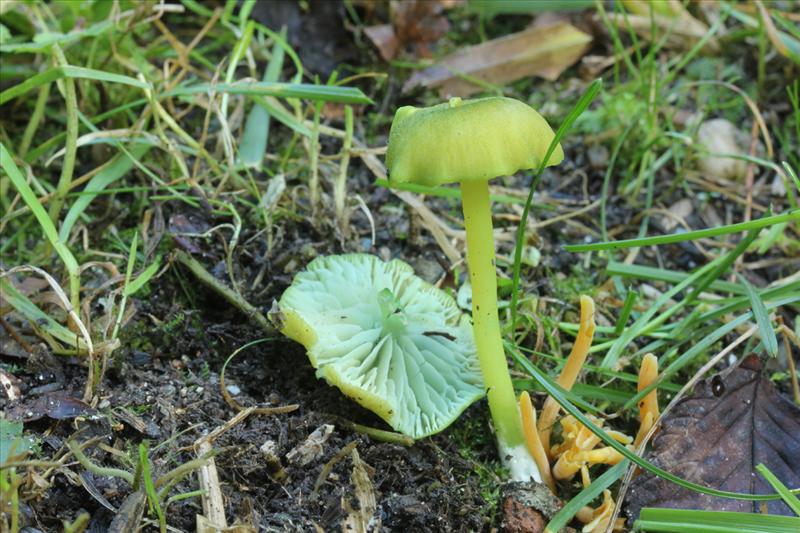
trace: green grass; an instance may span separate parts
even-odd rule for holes
[[[692,532],[713,533],[788,533],[796,531],[800,525],[800,518],[750,513],[646,508],[641,511],[641,516],[634,526],[638,531],[676,533]]]

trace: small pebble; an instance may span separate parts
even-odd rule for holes
[[[151,359],[151,355],[148,353],[143,351],[135,350],[130,355],[130,362],[133,366],[140,367],[146,366],[150,364]]]

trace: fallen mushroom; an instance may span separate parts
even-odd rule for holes
[[[401,107],[396,112],[391,129],[386,159],[390,181],[394,183],[412,183],[433,186],[460,182],[467,243],[467,259],[472,290],[472,310],[474,334],[480,366],[486,386],[490,410],[496,431],[500,456],[514,480],[541,480],[536,464],[528,450],[522,429],[519,409],[505,358],[497,305],[497,284],[495,268],[495,256],[488,180],[499,176],[510,175],[521,169],[537,168],[540,164],[553,165],[563,160],[563,151],[559,144],[547,162],[543,160],[555,135],[545,119],[529,106],[519,101],[502,96],[470,100],[453,98],[448,102],[427,108]]]
[[[471,328],[452,297],[415,276],[411,267],[398,259],[386,263],[369,254],[346,254],[317,258],[296,276],[292,284],[284,293],[271,317],[285,335],[303,345],[317,374],[365,407],[376,413],[397,431],[416,439],[438,432],[446,427],[468,406],[484,394]]]

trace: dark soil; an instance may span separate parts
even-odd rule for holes
[[[481,494],[476,463],[461,456],[454,436],[476,428],[487,433],[484,449],[473,450],[484,463],[495,457],[484,404],[478,403],[449,431],[409,447],[373,440],[344,426],[348,421],[384,429],[381,420],[316,378],[302,348],[286,340],[278,339],[249,348],[235,358],[226,371],[226,384],[239,404],[267,406],[297,404],[299,409],[285,415],[253,415],[215,440],[216,462],[226,500],[226,514],[261,530],[336,530],[346,512],[342,502],[352,497],[351,477],[353,465],[349,455],[337,461],[315,496],[311,497],[324,465],[351,442],[371,471],[380,523],[389,530],[442,531],[476,531],[490,526],[490,505]],[[53,456],[71,436],[84,440],[92,436],[124,452],[147,438],[155,449],[150,453],[156,476],[195,458],[191,445],[201,436],[224,424],[237,413],[221,397],[219,370],[231,351],[262,335],[231,308],[201,289],[197,309],[174,302],[183,298],[172,273],[158,281],[148,300],[140,303],[137,322],[128,326],[123,345],[97,395],[101,399],[96,411],[88,407],[67,413],[68,419],[56,421],[46,417],[26,427],[45,435],[42,455]],[[67,482],[83,469],[73,463],[67,476],[56,473],[42,499],[26,503],[27,525],[46,531],[59,531],[63,520],[73,520],[83,509],[92,515],[93,531],[105,531],[114,517],[81,486]],[[324,423],[336,427],[320,453],[308,465],[291,464],[285,456]],[[81,397],[87,369],[63,359],[48,358],[48,366],[56,365],[53,375],[64,375],[53,387],[70,397]],[[19,374],[23,402],[5,406],[9,413],[28,414],[36,403],[40,371],[32,359]],[[195,498],[168,507],[168,524],[189,531],[195,528],[195,515],[203,511]],[[116,508],[132,491],[122,480],[92,475],[97,490]],[[120,467],[110,454],[95,449],[90,455],[96,463]],[[197,489],[193,476],[173,490],[175,494]],[[272,458],[259,450],[266,441],[272,441]]]

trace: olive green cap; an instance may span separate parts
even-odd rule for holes
[[[430,186],[474,180],[488,180],[500,176],[511,175],[521,169],[538,168],[555,134],[544,118],[532,108],[521,101],[504,97],[490,97],[471,100],[452,99],[448,102],[426,108],[406,106],[397,109],[391,129],[386,159],[390,181],[398,183],[409,182]],[[548,161],[548,166],[560,163],[565,155],[559,143]]]

